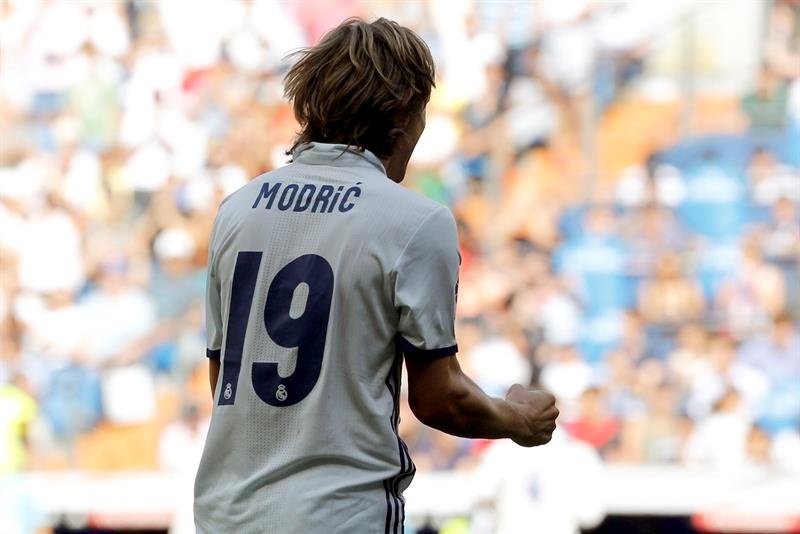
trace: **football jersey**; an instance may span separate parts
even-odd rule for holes
[[[209,358],[222,358],[209,432],[195,483],[195,520],[198,533],[272,534],[399,533],[403,531],[404,505],[402,494],[414,475],[414,465],[397,431],[402,358],[435,358],[455,354],[454,315],[459,260],[456,225],[449,209],[391,181],[376,155],[335,144],[309,143],[296,148],[291,164],[258,177],[226,199],[220,207],[211,235],[206,305]]]

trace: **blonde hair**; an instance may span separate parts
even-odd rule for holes
[[[292,150],[300,144],[314,141],[346,144],[359,150],[368,149],[381,158],[389,156],[397,139],[404,134],[402,129],[411,114],[421,111],[429,100],[435,77],[434,63],[430,51],[424,41],[411,30],[382,17],[370,24],[357,18],[350,18],[328,32],[317,45],[294,53],[299,58],[285,76],[284,94],[290,101],[301,128]]]

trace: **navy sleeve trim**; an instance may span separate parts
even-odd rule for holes
[[[220,359],[221,355],[221,349],[207,349],[206,351],[206,355],[208,358],[217,360]]]
[[[458,351],[458,345],[434,349],[421,349],[415,346],[400,335],[396,335],[396,343],[407,356],[433,359],[455,355]]]

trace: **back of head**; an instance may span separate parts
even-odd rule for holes
[[[434,85],[434,64],[430,51],[422,39],[412,31],[384,18],[369,23],[352,17],[329,31],[317,45],[297,52],[298,59],[285,76],[285,95],[292,103],[295,116],[302,128],[294,146],[312,141],[345,144],[358,149],[368,149],[381,158],[389,157],[397,139],[403,135],[410,116],[423,110]]]

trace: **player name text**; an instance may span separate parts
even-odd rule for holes
[[[261,187],[260,191],[252,206],[253,210],[261,205],[266,209],[271,209],[275,206],[278,210],[285,211],[320,213],[347,212],[356,206],[357,199],[361,196],[360,181],[355,185],[348,187],[341,185],[337,187],[326,185],[306,184],[302,185],[294,183],[285,184],[281,182],[265,182]]]

